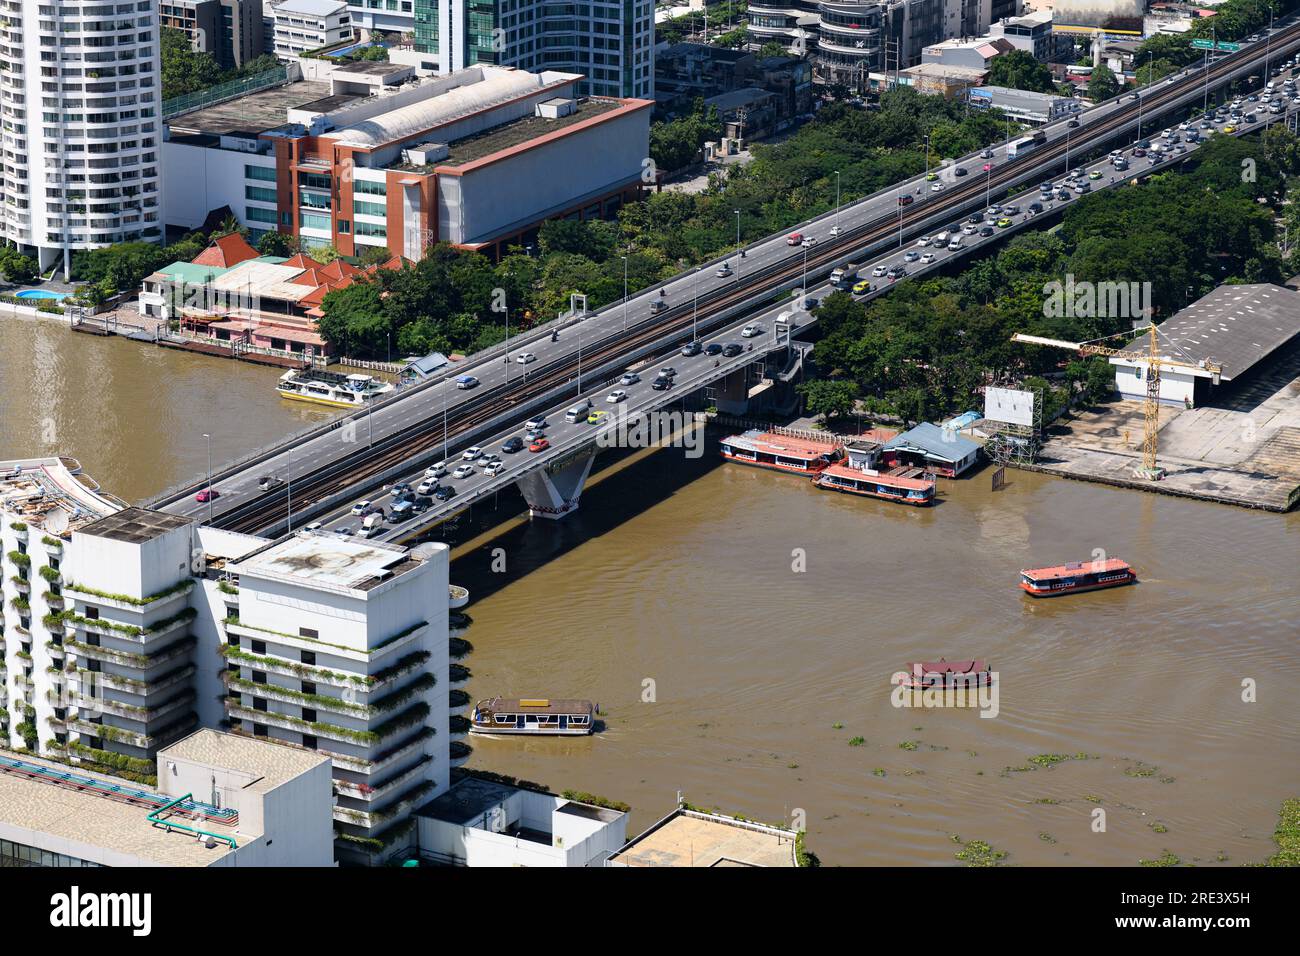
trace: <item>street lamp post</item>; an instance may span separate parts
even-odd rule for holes
[[[735,266],[736,280],[738,284],[740,280],[740,266],[742,246],[741,245],[741,211],[735,208],[734,213],[736,217],[736,248],[737,252]]]
[[[692,341],[698,341],[697,329],[698,311],[698,300],[699,270],[697,269],[693,277],[693,296]]]
[[[208,471],[207,492],[208,516],[208,524],[211,526],[213,519],[212,478],[212,466],[211,443],[210,434],[204,432],[203,436],[207,442]]]
[[[839,213],[840,213],[841,177],[840,170],[835,171],[836,181],[836,195],[835,218],[835,234],[837,238],[840,232]]]
[[[292,534],[292,448],[287,452],[288,462],[286,469],[287,516],[287,533]]]
[[[622,256],[624,268],[624,292],[622,309],[623,319],[623,331],[627,332],[627,316],[628,294],[628,256]]]

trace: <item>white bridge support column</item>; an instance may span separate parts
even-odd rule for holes
[[[530,516],[557,520],[577,509],[580,497],[594,460],[596,450],[593,446],[554,465],[549,465],[520,477],[517,484],[529,508]]]

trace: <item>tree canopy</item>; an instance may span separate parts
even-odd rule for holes
[[[1055,81],[1049,68],[1027,51],[1017,49],[994,57],[989,64],[989,84],[1022,90],[1046,93],[1055,93]]]

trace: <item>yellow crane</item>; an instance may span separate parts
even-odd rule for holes
[[[1157,464],[1159,418],[1160,372],[1162,368],[1183,369],[1210,373],[1213,384],[1219,385],[1222,366],[1211,361],[1202,360],[1196,362],[1165,357],[1158,353],[1156,324],[1152,322],[1148,328],[1148,347],[1145,351],[1117,348],[1097,344],[1100,340],[1078,343],[1017,333],[1012,340],[1020,343],[1067,349],[1085,355],[1123,358],[1147,363],[1146,390],[1144,413],[1143,466],[1138,474],[1154,480],[1162,476]],[[1105,338],[1131,335],[1131,332],[1122,332]]]

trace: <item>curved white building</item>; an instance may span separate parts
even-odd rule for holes
[[[0,135],[3,145],[0,191],[4,206],[0,235],[36,257],[43,272],[61,262],[66,276],[71,252],[120,242],[161,238],[160,192],[161,94],[157,9],[152,0],[111,3],[43,3],[36,0],[0,0]]]

